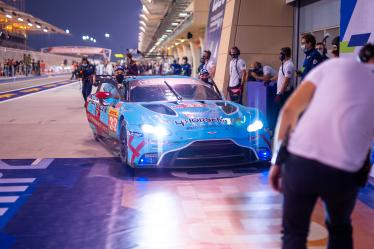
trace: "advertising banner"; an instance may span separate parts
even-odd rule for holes
[[[362,46],[369,42],[374,42],[374,0],[341,0],[341,22],[340,37],[341,41],[340,46],[340,51],[342,56],[349,56],[353,57],[357,56],[358,52]]]
[[[205,35],[205,39],[204,50],[209,50],[213,53],[211,58],[215,63],[218,55],[219,44],[220,45],[221,34],[224,16],[226,4],[226,0],[211,0],[210,6],[207,26]]]

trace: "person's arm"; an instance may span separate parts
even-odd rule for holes
[[[210,72],[209,73],[212,79],[214,79],[216,70],[216,65],[212,63]]]
[[[306,81],[299,86],[293,95],[289,99],[286,103],[280,114],[275,132],[274,139],[272,166],[270,170],[269,177],[269,182],[273,189],[277,191],[281,191],[280,184],[280,180],[281,170],[280,166],[275,164],[275,160],[277,156],[277,151],[279,148],[282,141],[286,138],[287,134],[292,132],[296,126],[300,116],[300,114],[304,112],[310,103],[313,97],[316,87],[313,83]]]

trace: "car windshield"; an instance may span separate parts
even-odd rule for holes
[[[132,88],[130,96],[131,102],[138,102],[161,101],[177,101],[177,98],[174,93],[170,90],[166,84],[156,84],[152,85],[138,85]],[[201,84],[187,84],[179,83],[177,84],[171,84],[172,88],[181,96],[183,100],[220,100],[221,98],[213,88],[209,86]]]

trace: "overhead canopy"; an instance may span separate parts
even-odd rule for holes
[[[66,55],[81,56],[90,56],[88,57],[102,56],[103,59],[107,59],[110,60],[111,56],[111,50],[109,49],[97,47],[74,46],[55,46],[57,47],[52,47],[44,48],[40,51],[44,52],[49,53]]]
[[[1,1],[0,2],[0,26],[2,29],[12,33],[20,33],[25,35],[30,34],[43,34],[47,33],[58,34],[63,34],[68,35],[65,31],[53,25],[48,23],[25,12],[21,11],[16,8]]]

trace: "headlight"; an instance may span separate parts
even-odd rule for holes
[[[254,122],[247,127],[247,131],[250,132],[255,132],[263,128],[263,124],[262,121],[258,120],[255,120]]]
[[[169,133],[165,128],[161,126],[157,126],[157,127],[151,125],[145,124],[141,126],[142,131],[147,134],[152,134],[158,137],[164,137],[168,135],[169,135]]]

